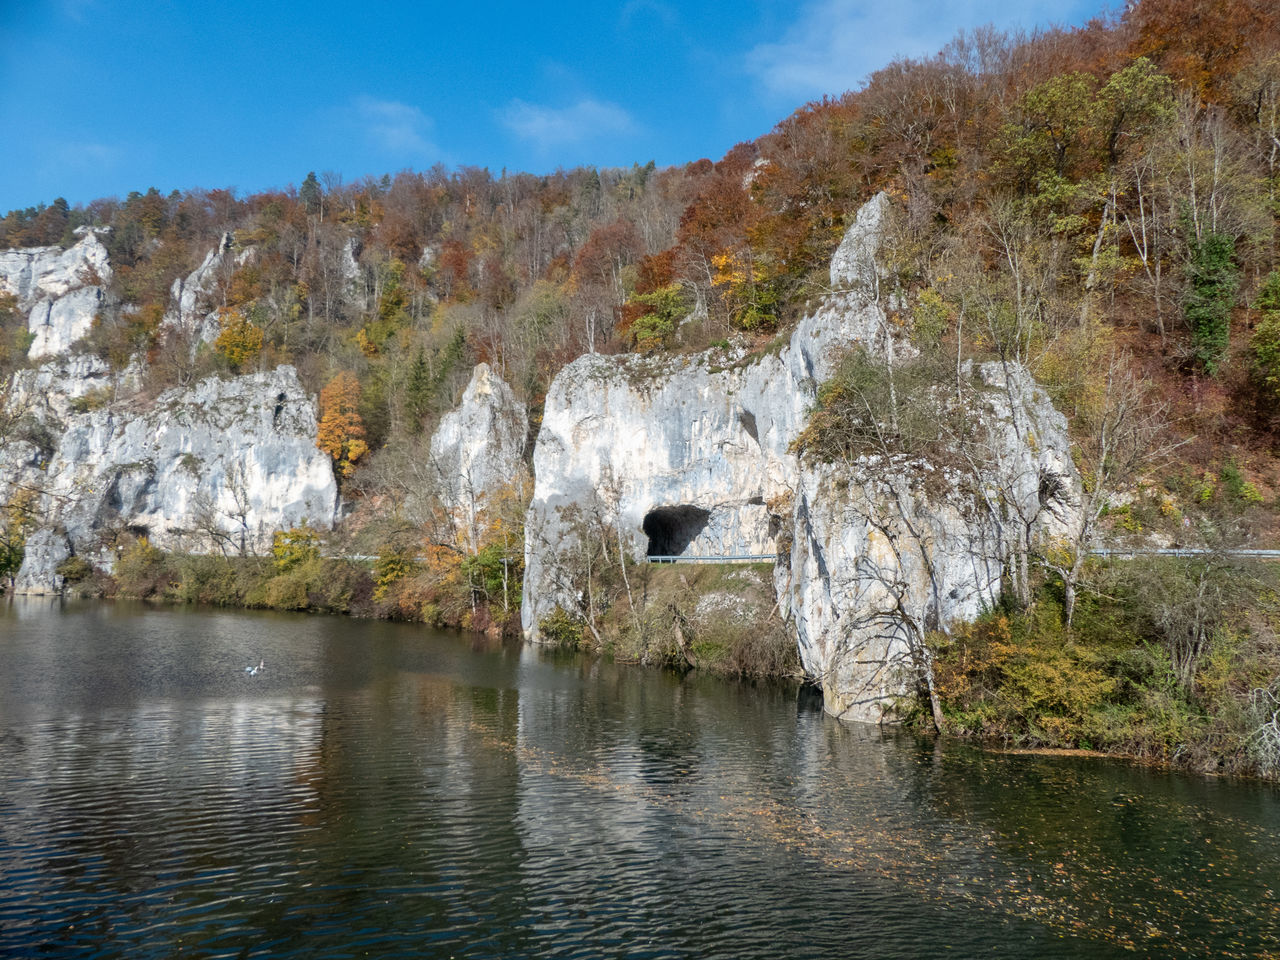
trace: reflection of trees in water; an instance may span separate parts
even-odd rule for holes
[[[1191,780],[1103,762],[992,755],[894,730],[839,723],[798,703],[793,689],[680,675],[582,658],[561,665],[533,651],[470,651],[457,640],[425,643],[417,632],[323,620],[334,631],[317,642],[310,693],[273,698],[265,684],[237,697],[118,712],[112,724],[62,721],[24,731],[24,754],[0,751],[0,773],[33,769],[39,777],[0,798],[0,871],[8,877],[18,843],[47,843],[40,900],[56,923],[71,918],[86,942],[120,941],[140,953],[184,945],[350,945],[357,929],[383,941],[485,944],[493,955],[539,955],[554,946],[626,943],[642,934],[667,950],[694,956],[709,944],[735,944],[737,956],[777,956],[777,937],[795,934],[795,954],[826,955],[839,943],[852,955],[889,921],[913,924],[922,943],[947,943],[956,918],[990,918],[970,925],[975,952],[1016,930],[1082,938],[1099,957],[1134,946],[1232,956],[1231,935],[1257,947],[1278,931],[1272,870],[1280,842],[1264,825],[1276,798],[1264,788]],[[268,653],[267,679],[289,669]],[[1209,921],[1231,918],[1229,933]]]

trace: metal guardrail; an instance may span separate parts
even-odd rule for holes
[[[1147,549],[1109,548],[1099,548],[1090,552],[1094,556],[1119,559],[1130,559],[1141,556],[1162,556],[1179,557],[1212,556],[1280,560],[1280,549],[1245,548],[1219,551],[1201,548],[1151,548]],[[645,557],[648,563],[721,563],[744,562],[777,562],[784,556],[779,553],[763,554],[709,555],[655,555]],[[371,563],[380,559],[377,555],[327,554],[326,558]],[[414,562],[425,563],[428,557],[414,557]]]
[[[649,555],[646,560],[651,563],[718,563],[741,562],[777,562],[782,554],[774,553],[768,554],[710,555]]]
[[[1154,548],[1146,549],[1100,548],[1091,552],[1094,556],[1129,559],[1140,556],[1170,556],[1175,557],[1220,556],[1239,558],[1280,559],[1280,550],[1247,548],[1224,550],[1215,550],[1200,548]]]
[[[1141,556],[1168,556],[1172,557],[1221,556],[1237,558],[1269,559],[1280,560],[1280,549],[1243,548],[1231,550],[1215,550],[1200,548],[1133,548],[1100,548],[1090,552],[1093,556],[1121,559],[1130,559]],[[778,562],[783,554],[773,554],[705,555],[661,555],[646,557],[649,563],[718,563],[741,562]]]

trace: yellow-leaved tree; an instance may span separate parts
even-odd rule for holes
[[[359,414],[360,384],[354,374],[344,371],[335,376],[322,390],[320,396],[320,421],[318,427],[317,446],[331,456],[340,475],[344,477],[351,476],[356,464],[368,451],[363,422]]]
[[[215,349],[227,362],[234,371],[238,372],[257,359],[262,350],[264,335],[262,328],[254,324],[237,308],[224,308],[219,309],[220,332],[215,342]]]

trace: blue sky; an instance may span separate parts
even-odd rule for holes
[[[73,205],[134,190],[235,187],[241,193],[299,183],[310,169],[349,180],[438,163],[540,172],[582,164],[616,166],[653,160],[662,165],[722,156],[734,143],[760,135],[808,100],[852,89],[895,56],[934,53],[959,30],[991,22],[1002,27],[1081,23],[1101,9],[1101,0],[999,0],[940,3],[921,0],[740,0],[513,3],[474,0],[352,3],[225,0],[213,3],[166,0],[0,0],[0,212],[65,196]]]

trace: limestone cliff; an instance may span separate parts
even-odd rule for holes
[[[540,621],[556,608],[582,609],[569,568],[584,530],[611,527],[629,555],[776,556],[775,585],[780,606],[789,613],[807,673],[822,684],[828,709],[850,719],[879,720],[910,678],[913,651],[903,630],[932,629],[972,615],[995,596],[1011,547],[1008,518],[991,512],[999,497],[974,495],[972,483],[928,463],[881,460],[834,464],[804,463],[791,451],[821,384],[842,352],[858,345],[884,358],[912,350],[892,335],[876,255],[888,200],[882,193],[860,209],[830,266],[832,292],[807,314],[781,349],[750,357],[722,350],[675,358],[583,356],[562,370],[549,390],[534,453],[535,490],[526,523],[526,580],[522,616],[526,638],[538,640]],[[1057,508],[1044,491],[1065,502],[1073,480],[1063,420],[1021,369],[986,365],[974,371],[973,415],[990,423],[992,484],[1038,526]]]
[[[208,252],[199,266],[188,275],[174,280],[170,294],[170,303],[162,321],[165,330],[189,339],[193,354],[202,344],[215,342],[220,331],[220,318],[215,301],[217,292],[234,268],[251,261],[256,254],[252,246],[234,254],[233,236],[229,233],[224,233],[215,247]]]
[[[329,458],[315,446],[316,412],[290,366],[228,380],[209,378],[188,389],[171,390],[148,402],[136,396],[58,418],[53,405],[9,412],[18,425],[0,446],[0,495],[19,485],[39,492],[40,542],[61,536],[70,552],[96,558],[103,535],[123,531],[148,536],[157,546],[201,552],[220,548],[233,551],[266,549],[275,530],[308,522],[327,528],[333,522],[338,494]],[[58,551],[28,551],[19,579],[18,591],[41,592],[57,589],[55,570],[46,558]],[[33,371],[18,375],[19,387],[46,374]]]
[[[797,464],[789,451],[838,347],[876,343],[887,323],[877,300],[850,289],[849,265],[833,266],[832,283],[837,292],[803,320],[782,350],[752,357],[717,351],[675,359],[586,355],[566,367],[551,385],[534,451],[535,490],[527,522],[526,591],[523,611],[525,635],[536,639],[539,621],[557,606],[572,607],[573,598],[565,594],[562,562],[575,520],[585,509],[616,526],[631,556],[682,554],[712,556],[774,555],[780,518],[768,505],[792,494]],[[882,194],[863,207],[850,231],[864,257],[873,257],[886,197]]]
[[[430,460],[441,502],[455,517],[460,529],[467,531],[470,543],[478,543],[478,533],[475,529],[478,515],[504,487],[521,482],[526,472],[524,455],[528,432],[528,419],[525,405],[517,400],[508,384],[483,362],[476,366],[458,407],[443,416],[430,441]]]
[[[871,455],[850,462],[801,462],[796,473],[789,549],[774,572],[780,605],[789,610],[806,673],[821,684],[827,711],[854,720],[880,720],[904,687],[919,677],[924,666],[926,633],[974,618],[997,602],[1007,562],[1026,546],[1026,538],[1061,526],[1072,508],[1075,479],[1067,441],[1066,422],[1022,368],[991,363],[966,368],[971,382],[965,415],[982,420],[981,452],[939,462],[917,457]]]
[[[22,489],[35,498],[36,529],[28,540],[15,591],[33,593],[55,592],[61,586],[56,567],[72,553],[109,568],[112,558],[103,544],[121,532],[147,536],[160,547],[198,551],[265,549],[274,531],[305,522],[328,528],[336,519],[337,489],[329,458],[316,447],[316,409],[291,366],[231,379],[210,378],[148,399],[140,390],[141,359],[122,372],[113,372],[103,359],[74,351],[105,299],[104,285],[111,275],[107,252],[93,231],[85,231],[82,240],[65,252],[55,246],[0,253],[0,284],[28,313],[33,339],[29,356],[46,360],[40,366],[18,371],[8,383],[0,413],[0,502]],[[208,329],[208,299],[230,247],[227,237],[194,274],[175,284],[167,323],[188,326],[197,343]]]
[[[27,315],[28,330],[33,337],[27,354],[31,360],[61,354],[91,331],[95,315],[104,307],[107,286],[112,276],[106,248],[99,239],[97,230],[81,227],[77,232],[82,238],[67,251],[55,246],[0,251],[0,291],[15,296],[20,311]]]

